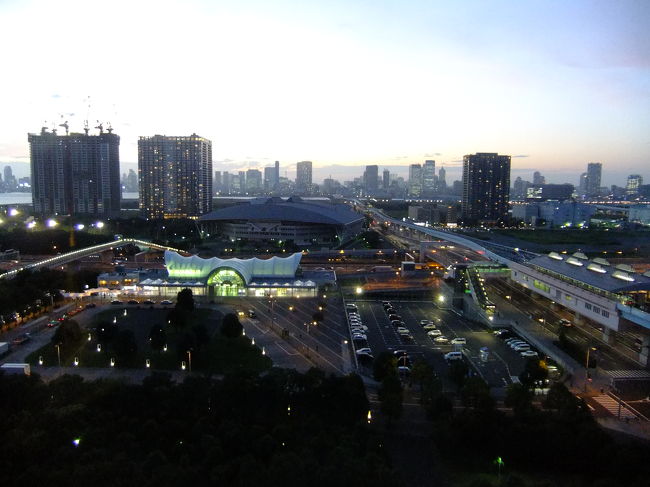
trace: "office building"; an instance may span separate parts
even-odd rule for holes
[[[500,155],[496,153],[478,153],[464,156],[463,171],[462,217],[466,223],[474,223],[480,221],[487,221],[494,222],[507,217],[510,182],[510,175],[511,157],[506,155]]]
[[[120,212],[121,186],[119,167],[119,147],[120,137],[109,130],[105,133],[101,124],[99,135],[76,133],[57,135],[56,131],[48,132],[44,127],[40,134],[29,134],[33,205],[35,213],[42,215],[78,215],[111,216]],[[14,180],[10,167],[5,169],[5,181]]]
[[[414,197],[418,198],[422,196],[422,168],[420,164],[411,164],[409,167],[408,193],[410,197]]]
[[[430,197],[434,195],[436,191],[436,183],[435,164],[435,160],[426,160],[422,168],[422,196],[426,197]]]
[[[534,184],[527,188],[526,195],[526,200],[536,200],[541,201],[552,200],[563,201],[571,199],[574,191],[574,186],[571,184],[540,184],[536,185]]]
[[[295,181],[296,191],[303,194],[307,194],[311,192],[312,186],[312,161],[303,161],[297,163],[296,170],[296,179]]]
[[[445,192],[447,188],[446,177],[446,170],[442,167],[441,167],[438,172],[438,186],[437,188],[439,192]]]
[[[224,171],[222,177],[222,186],[221,191],[225,194],[230,194],[231,188],[231,176],[228,171]]]
[[[212,210],[212,153],[211,141],[195,134],[188,136],[140,136],[138,143],[138,166],[140,185],[140,211],[148,218],[196,218]]]
[[[601,181],[602,167],[602,163],[589,163],[587,168],[586,185],[586,195],[589,197],[595,197],[599,196],[600,192]]]
[[[533,175],[533,185],[537,186],[546,184],[546,182],[545,178],[540,172],[536,171],[535,171]]]
[[[382,184],[382,188],[385,192],[389,189],[390,185],[390,171],[388,170],[384,170],[383,173]]]
[[[633,174],[628,176],[627,181],[626,188],[626,192],[625,190],[627,196],[633,196],[638,195],[640,186],[644,185],[643,184],[643,177],[638,174]]]
[[[246,190],[251,193],[257,193],[261,191],[262,187],[262,174],[259,170],[255,169],[248,169],[246,172]]]
[[[368,165],[365,169],[363,177],[363,184],[366,194],[373,194],[377,192],[379,184],[378,169],[378,165]]]

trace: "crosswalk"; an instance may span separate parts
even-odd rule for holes
[[[619,402],[615,399],[608,395],[599,395],[592,398],[596,402],[603,407],[613,415],[617,417],[619,416]],[[620,409],[620,419],[632,419],[636,418],[636,415],[626,408],[625,405],[621,404]]]

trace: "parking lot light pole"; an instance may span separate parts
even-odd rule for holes
[[[59,367],[61,367],[60,349],[60,344],[56,344],[55,346],[57,350],[58,364]]]
[[[188,358],[188,367],[190,373],[192,370],[192,359],[191,350],[187,350]]]

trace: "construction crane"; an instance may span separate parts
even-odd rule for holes
[[[88,135],[89,131],[89,126],[87,118],[85,121],[84,119],[84,130],[86,135]]]
[[[107,124],[107,132],[110,134],[112,134],[113,129],[111,124],[109,121]]]
[[[100,120],[97,120],[98,124],[98,126],[94,127],[100,131],[100,135],[103,135],[103,124],[98,121]]]
[[[66,132],[66,136],[69,135],[69,125],[67,119],[64,123],[60,124],[59,123],[59,127],[64,127]]]

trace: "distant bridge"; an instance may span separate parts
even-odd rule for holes
[[[0,274],[0,279],[10,279],[16,276],[20,271],[27,270],[37,269],[45,267],[53,267],[66,264],[74,261],[106,250],[110,250],[132,244],[142,247],[152,248],[158,250],[168,250],[178,252],[183,252],[181,250],[158,244],[137,239],[127,238],[112,241],[58,255],[39,261],[31,263],[4,273]]]

